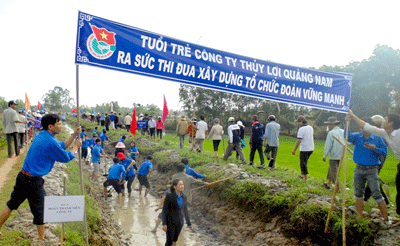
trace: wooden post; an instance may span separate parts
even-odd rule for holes
[[[343,190],[343,197],[342,220],[342,224],[343,242],[343,246],[346,246],[346,202],[346,185],[347,165],[347,151],[344,151],[344,171]],[[346,123],[346,133],[345,144],[344,148],[347,149],[349,133],[349,120],[347,120]]]
[[[61,244],[59,245],[63,246],[63,242],[65,237],[64,234],[64,224],[62,221],[62,225],[61,223],[62,227],[61,236]],[[63,177],[63,186],[64,184],[63,191],[63,196],[67,195],[66,194],[66,179],[67,178]]]
[[[343,145],[341,158],[339,164],[336,176],[335,187],[332,197],[331,206],[328,215],[324,232],[327,233],[328,228],[330,219],[331,217],[334,205],[336,194],[339,189],[338,185],[339,183],[339,177],[340,171],[342,164],[344,156],[345,149],[344,145]]]

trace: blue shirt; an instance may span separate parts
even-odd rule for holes
[[[96,144],[93,148],[91,152],[92,158],[92,162],[95,163],[100,163],[100,154],[103,153],[103,149],[101,148],[102,147]]]
[[[182,191],[180,197],[176,191],[175,193],[177,200],[177,202],[179,206],[179,208],[181,208],[183,204],[184,200],[183,199],[183,193]]]
[[[133,152],[138,152],[138,149],[134,146],[130,148],[131,158],[136,158],[136,154],[132,153]]]
[[[355,133],[350,133],[348,141],[354,144],[354,150],[353,159],[356,164],[363,166],[374,165],[378,165],[381,163],[379,157],[379,156],[383,154],[387,154],[387,148],[382,138],[371,134],[369,138],[364,138],[364,136],[360,131]],[[373,144],[376,146],[375,150],[370,150],[363,145],[367,142]]]
[[[86,141],[82,141],[82,148],[88,148],[90,143],[90,140],[88,139],[84,140]]]
[[[188,165],[185,165],[186,169],[186,174],[189,175],[190,175],[196,178],[204,178],[205,176],[205,175],[197,173],[195,170]]]
[[[124,141],[122,137],[123,136],[121,136],[118,141],[119,142],[125,143],[124,142]]]
[[[83,136],[87,134],[85,132],[81,132],[80,137],[82,140],[83,138]]]
[[[93,138],[89,139],[87,139],[88,141],[88,146],[92,148],[93,148],[95,144],[95,142]],[[91,147],[92,145],[93,147]]]
[[[92,133],[97,133],[97,130],[95,128]]]
[[[128,167],[133,160],[129,158],[125,158],[126,159],[122,160],[121,165],[122,165],[125,167],[126,171]],[[128,172],[127,170],[127,175],[125,176],[130,177],[134,175],[135,175],[135,170],[133,166],[133,164],[129,170]]]
[[[108,136],[105,134],[101,135],[100,136],[99,139],[100,137],[102,144],[105,140],[109,140]]]
[[[114,165],[109,168],[109,172],[108,179],[113,180],[120,180],[122,174],[122,180],[125,180],[126,178],[126,171],[124,166],[118,163],[115,163]]]
[[[70,151],[65,151],[65,142],[59,142],[48,130],[43,130],[35,137],[28,152],[24,161],[23,170],[29,173],[34,176],[43,176],[49,173],[52,169],[56,161],[66,163],[75,158],[74,154]]]
[[[113,121],[115,120],[115,115],[110,115],[110,120]]]
[[[141,175],[147,175],[149,174],[149,170],[153,168],[152,163],[148,160],[146,160],[146,161],[142,163],[139,169],[138,174]]]
[[[262,142],[263,140],[264,135],[265,131],[264,125],[258,122],[254,122],[254,123],[251,129],[250,143],[257,142]]]

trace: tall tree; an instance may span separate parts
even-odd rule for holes
[[[64,89],[61,87],[56,86],[53,90],[49,90],[42,98],[44,102],[46,108],[47,108],[51,111],[57,112],[61,110],[65,112],[65,111],[69,111],[74,105],[74,99],[70,97],[70,93],[68,89]]]

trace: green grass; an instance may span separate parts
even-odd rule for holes
[[[309,199],[309,194],[316,194],[322,196],[332,196],[332,190],[328,190],[323,187],[323,183],[326,179],[329,162],[323,162],[324,141],[315,140],[315,150],[309,160],[308,167],[310,180],[305,182],[299,178],[300,171],[299,152],[295,155],[291,154],[296,141],[294,137],[280,136],[280,143],[275,171],[271,172],[267,169],[261,170],[255,168],[260,164],[257,152],[254,162],[255,167],[246,166],[243,168],[251,173],[257,173],[263,176],[271,176],[284,181],[289,185],[288,189],[274,194],[268,192],[269,188],[261,184],[249,180],[241,181],[231,180],[222,184],[213,186],[206,189],[209,195],[217,199],[221,199],[231,205],[235,205],[245,210],[256,212],[260,219],[268,221],[273,216],[280,215],[286,220],[292,221],[285,230],[300,238],[307,236],[309,231],[317,238],[322,238],[327,242],[335,244],[341,244],[341,216],[338,212],[333,214],[327,235],[321,231],[325,226],[327,215],[328,207],[312,203]],[[174,164],[178,163],[181,157],[188,157],[190,165],[207,176],[206,180],[210,182],[220,179],[224,173],[211,170],[205,164],[212,163],[225,166],[229,163],[240,163],[233,154],[227,161],[222,161],[222,157],[227,144],[227,137],[221,142],[218,153],[219,159],[213,158],[214,154],[212,140],[204,140],[204,153],[198,153],[194,151],[189,151],[187,137],[184,150],[179,150],[179,139],[173,132],[168,134],[161,140],[153,141],[155,147],[145,147],[141,141],[136,144],[142,155],[153,154],[155,164],[164,165],[163,169],[171,170]],[[354,217],[346,219],[346,224],[348,236],[348,243],[367,245],[369,240],[374,237],[374,232],[368,226],[368,221]],[[397,160],[390,150],[381,177],[389,184],[392,204],[396,195],[395,184],[395,177]],[[355,166],[350,153],[347,158],[346,186],[350,188],[346,192],[346,206],[354,205],[353,178],[353,173]],[[127,134],[124,130],[110,131],[109,137],[116,142],[121,134]],[[371,198],[366,204],[367,210],[377,205]],[[245,147],[244,152],[247,162],[249,161],[250,147]],[[393,216],[395,207],[390,207],[389,211]],[[343,182],[343,167],[339,179]],[[339,193],[338,197],[342,198],[344,193]],[[244,141],[249,142],[247,135]],[[141,137],[140,132],[136,137]],[[341,191],[345,191],[342,186]],[[171,150],[166,152],[162,150]]]

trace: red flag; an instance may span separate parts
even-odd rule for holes
[[[30,101],[27,95],[27,93],[25,93],[25,108],[26,110],[30,110],[31,109],[30,105]]]
[[[76,113],[77,111],[77,109],[75,108],[74,109],[73,108],[71,112],[73,113]]]
[[[42,109],[41,108],[41,104],[38,100],[38,110]]]
[[[164,102],[163,113],[163,117],[162,117],[164,124],[165,122],[165,121],[168,115],[168,111],[169,113],[168,109],[166,99],[164,94]]]
[[[133,110],[132,120],[130,128],[130,131],[135,137],[136,133],[137,125],[136,114],[135,107]]]
[[[110,45],[115,45],[116,41],[115,40],[115,33],[113,32],[109,32],[104,28],[97,28],[96,26],[92,25],[91,26],[92,30],[95,35],[98,42],[102,41]]]

